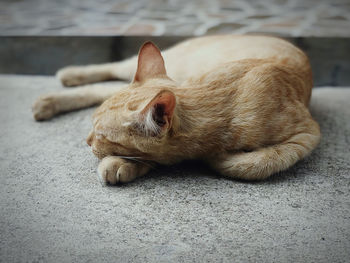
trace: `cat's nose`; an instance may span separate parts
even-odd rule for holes
[[[94,136],[94,134],[92,130],[89,134],[87,139],[86,140],[87,144],[90,146],[91,146]]]

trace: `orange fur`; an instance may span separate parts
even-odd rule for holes
[[[171,164],[187,159],[202,159],[223,175],[231,177],[252,180],[263,179],[277,172],[288,168],[311,152],[318,144],[320,137],[319,125],[312,119],[308,109],[312,86],[311,70],[307,57],[297,48],[285,41],[270,37],[248,36],[214,36],[188,40],[164,52],[164,61],[157,47],[148,42],[141,49],[137,57],[111,65],[106,72],[106,65],[97,67],[96,72],[105,67],[103,76],[131,79],[135,76],[128,88],[118,90],[98,108],[94,115],[94,127],[87,140],[93,151],[102,160],[99,169],[103,181],[112,183],[129,181],[147,172],[149,163]],[[66,79],[79,77],[83,83],[89,82],[87,71],[82,68],[75,72],[58,73],[63,83],[77,83]],[[125,169],[125,163],[130,167],[134,168]],[[132,160],[126,159],[136,157]]]

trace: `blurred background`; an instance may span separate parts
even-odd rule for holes
[[[91,36],[119,35],[186,36],[223,33],[269,33],[292,37],[305,36],[341,37],[350,36],[350,0],[344,0],[239,0],[205,0],[201,1],[175,0],[141,0],[137,1],[123,0],[104,0],[100,1],[88,0],[1,0],[0,5],[0,29],[1,35],[20,35],[31,36],[35,35],[74,36],[78,35]]]
[[[117,0],[105,0],[101,1],[85,0],[0,0],[0,73],[35,74],[53,75],[58,68],[71,64],[85,64],[119,60],[134,54],[145,40],[153,40],[163,49],[170,45],[188,37],[210,34],[269,34],[287,38],[307,52],[313,65],[316,85],[330,85],[334,86],[350,84],[349,73],[350,25],[350,0],[265,0],[261,1],[247,0],[205,0],[201,1],[175,0],[141,0],[137,1]]]

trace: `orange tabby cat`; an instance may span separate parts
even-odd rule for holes
[[[156,46],[150,42],[145,43],[137,56],[121,62],[83,67],[70,67],[60,70],[57,75],[65,86],[72,86],[110,79],[132,80],[128,87],[110,87],[94,85],[40,97],[33,107],[34,117],[38,120],[48,119],[58,113],[85,107],[104,102],[96,111],[93,117],[93,128],[87,140],[94,154],[102,160],[98,168],[98,172],[103,182],[113,184],[130,181],[149,172],[150,163],[171,164],[187,159],[202,159],[224,176],[252,180],[264,179],[273,174],[288,168],[307,155],[316,147],[320,139],[319,125],[312,118],[308,109],[312,86],[312,79],[310,65],[304,53],[286,41],[277,38],[258,36],[209,36],[187,40],[163,52],[164,59]]]

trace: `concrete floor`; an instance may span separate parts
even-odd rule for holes
[[[84,141],[91,126],[90,116],[94,109],[84,110],[61,116],[47,122],[37,123],[32,119],[30,107],[38,95],[62,88],[53,77],[2,76],[0,78],[0,177],[0,262],[349,262],[350,256],[350,106],[350,88],[320,88],[313,91],[312,114],[321,126],[323,138],[319,147],[306,159],[289,170],[260,183],[248,183],[229,180],[218,176],[199,163],[186,163],[171,167],[161,167],[150,174],[128,185],[113,187],[101,187],[96,174],[97,161]]]

